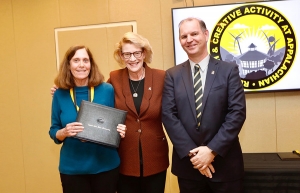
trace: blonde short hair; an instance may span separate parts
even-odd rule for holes
[[[115,59],[121,67],[124,67],[124,65],[123,61],[121,57],[122,51],[122,46],[127,43],[132,44],[141,48],[142,48],[143,52],[145,56],[144,62],[149,63],[153,62],[152,61],[152,57],[153,53],[152,48],[148,40],[142,36],[136,33],[132,32],[128,32],[126,33],[125,33],[120,41],[116,44],[116,48],[113,55]]]

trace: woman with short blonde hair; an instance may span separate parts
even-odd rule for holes
[[[114,57],[115,59],[121,67],[123,67],[125,66],[124,62],[121,57],[122,53],[122,46],[127,43],[136,45],[137,46],[143,48],[143,50],[145,57],[144,62],[149,63],[153,62],[152,61],[152,57],[153,53],[152,48],[148,40],[140,35],[136,33],[130,32],[126,32],[128,33],[125,33],[120,41],[116,44],[116,48],[114,52]]]
[[[166,171],[169,165],[168,154],[168,145],[162,125],[161,116],[161,103],[165,72],[162,70],[150,68],[148,65],[152,60],[152,49],[148,40],[140,35],[132,32],[129,32],[124,34],[120,41],[116,44],[116,48],[114,52],[114,57],[122,68],[118,70],[111,72],[108,82],[112,84],[115,90],[115,107],[124,110],[128,112],[125,122],[127,129],[125,138],[121,140],[119,148],[119,153],[121,161],[120,168],[120,175],[118,185],[118,193],[164,193],[166,175]]]

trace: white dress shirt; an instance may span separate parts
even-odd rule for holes
[[[194,61],[189,60],[191,68],[192,75],[192,79],[194,82],[194,73],[195,69],[194,68],[195,64],[199,64],[200,68],[201,79],[202,83],[202,92],[204,92],[205,83],[206,77],[208,66],[210,55],[208,54],[203,60],[198,63],[192,62]]]

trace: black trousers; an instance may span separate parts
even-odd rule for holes
[[[115,193],[117,188],[117,183],[119,175],[119,167],[117,168],[106,172],[102,172],[97,174],[76,175],[72,175],[60,174],[61,181],[63,190],[63,193]]]
[[[187,179],[179,178],[178,176],[178,181],[180,192],[181,193],[243,193],[243,181],[242,179],[240,180],[228,182],[212,182],[207,179],[200,181],[191,180]]]
[[[166,171],[164,171],[150,176],[144,177],[138,177],[128,176],[120,174],[118,185],[118,193],[164,193],[165,184],[166,178]]]

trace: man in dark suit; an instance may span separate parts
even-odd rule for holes
[[[207,47],[207,42],[209,37],[209,33],[204,22],[196,18],[188,18],[181,21],[179,25],[179,40],[189,59],[181,64],[171,68],[166,71],[162,101],[162,120],[166,130],[173,144],[172,169],[172,173],[178,177],[179,188],[181,193],[202,193],[206,192],[239,193],[243,192],[242,181],[244,170],[242,152],[240,145],[238,136],[246,117],[246,107],[244,91],[240,80],[238,66],[214,59],[208,54]],[[200,64],[200,71],[202,83],[201,93],[203,91],[201,111],[197,121],[195,104],[194,81],[193,77],[194,71],[194,65]]]

